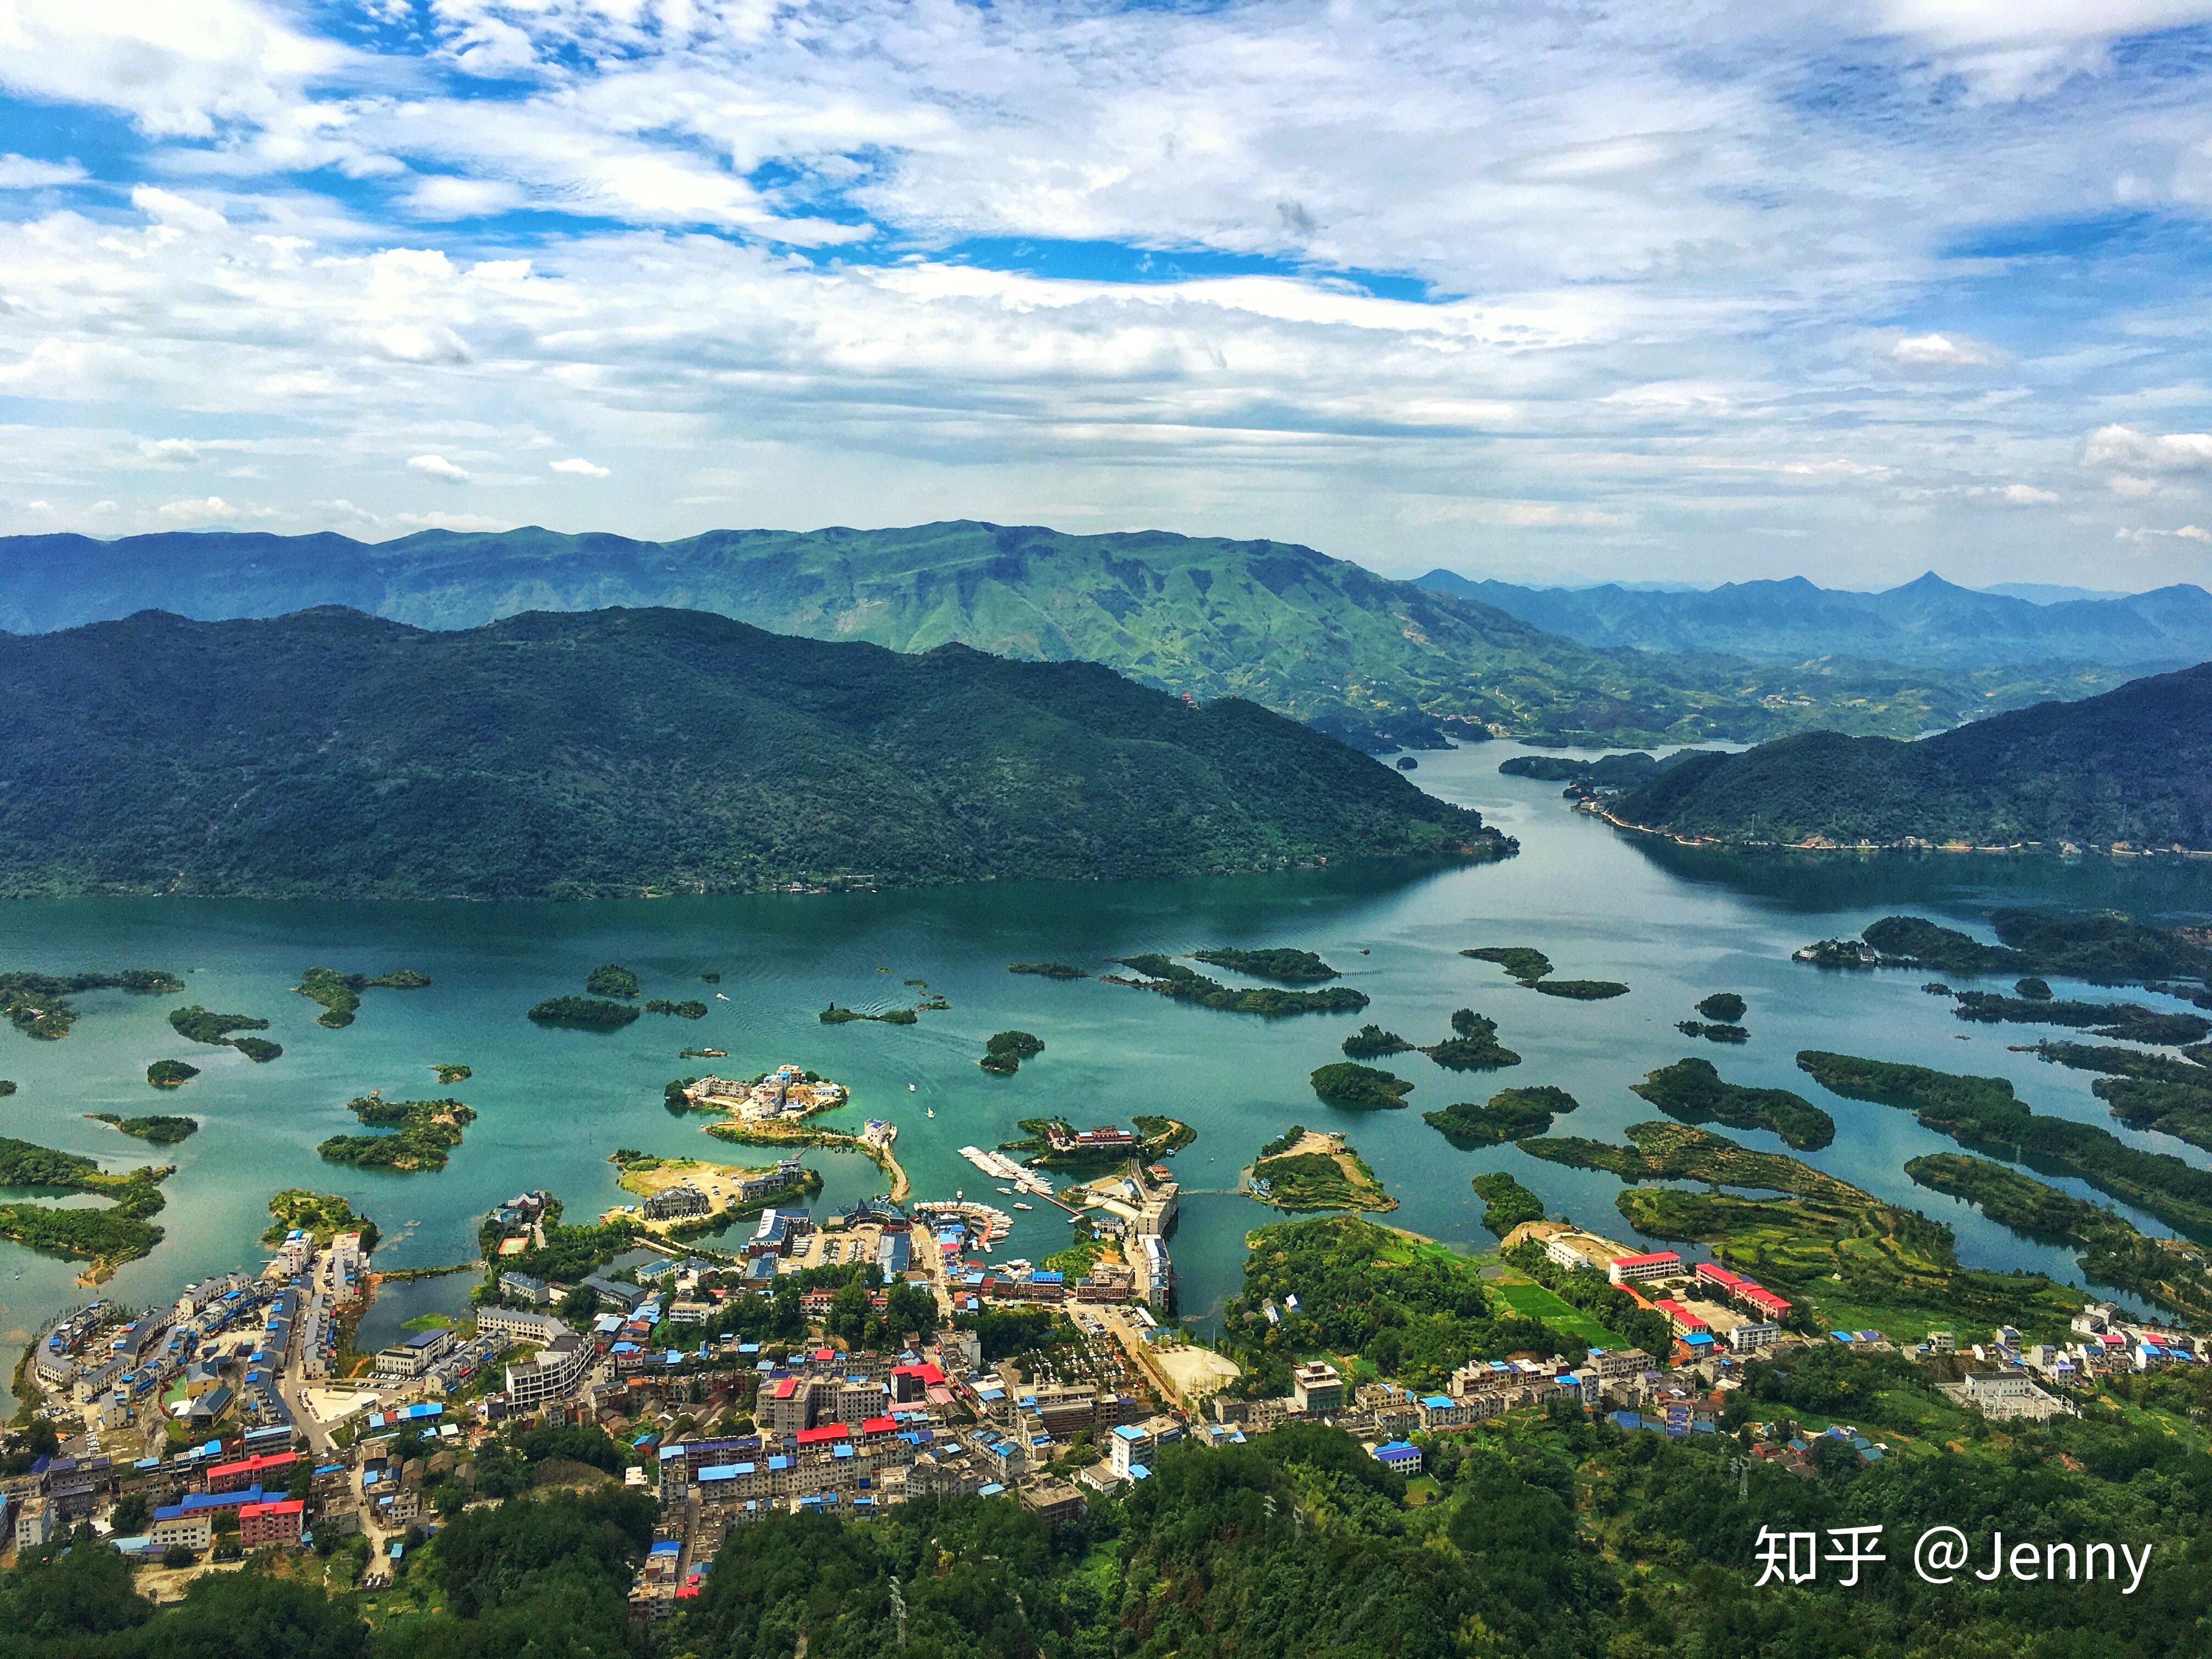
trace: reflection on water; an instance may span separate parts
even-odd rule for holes
[[[136,900],[18,902],[7,908],[3,967],[57,970],[148,965],[185,974],[188,991],[173,998],[87,994],[75,1032],[54,1043],[0,1030],[0,1072],[22,1085],[7,1104],[8,1133],[123,1165],[143,1161],[84,1112],[189,1112],[203,1131],[158,1156],[174,1164],[159,1250],[118,1275],[110,1293],[143,1306],[205,1271],[260,1262],[269,1194],[288,1185],[340,1193],[386,1228],[385,1267],[452,1263],[473,1255],[475,1220],[518,1189],[550,1188],[580,1219],[624,1201],[607,1157],[617,1146],[741,1162],[751,1157],[662,1109],[663,1085],[706,1068],[744,1076],[792,1060],[848,1084],[855,1097],[833,1122],[890,1117],[918,1196],[998,1196],[957,1149],[1014,1138],[1019,1118],[1056,1114],[1084,1125],[1159,1111],[1192,1122],[1200,1136],[1176,1162],[1189,1198],[1174,1247],[1187,1310],[1203,1322],[1237,1286],[1246,1232],[1273,1213],[1232,1190],[1257,1146],[1293,1122],[1345,1131],[1402,1204],[1391,1222],[1463,1246],[1490,1244],[1469,1176],[1505,1168],[1559,1212],[1621,1236],[1615,1177],[1534,1161],[1512,1147],[1455,1152],[1419,1115],[1511,1085],[1559,1084],[1582,1103],[1555,1132],[1610,1139],[1655,1112],[1627,1089],[1647,1071],[1701,1051],[1731,1080],[1798,1089],[1837,1117],[1837,1141],[1806,1161],[1954,1225],[1969,1262],[2074,1274],[2069,1253],[2024,1242],[1903,1176],[1906,1158],[1952,1147],[1899,1110],[1826,1097],[1791,1063],[1800,1048],[1838,1048],[2012,1079],[2027,1101],[2165,1151],[2172,1145],[2118,1127],[2081,1075],[2008,1051],[2022,1030],[1964,1027],[1909,974],[1823,974],[1788,961],[1796,945],[1905,908],[1968,923],[2005,903],[2102,904],[2160,915],[2212,914],[2212,868],[2015,859],[1732,856],[1628,836],[1567,810],[1554,785],[1497,775],[1509,744],[1423,757],[1417,783],[1491,815],[1525,850],[1500,865],[1368,865],[1238,879],[1115,884],[993,884],[906,894],[762,896],[586,904],[326,904]],[[1136,990],[1008,975],[1008,962],[1052,958],[1103,970],[1108,957],[1212,945],[1312,948],[1374,1000],[1363,1013],[1269,1021],[1191,1007]],[[1487,1013],[1525,1063],[1497,1074],[1449,1073],[1417,1053],[1383,1062],[1416,1085],[1407,1111],[1358,1114],[1316,1101],[1307,1077],[1364,1020],[1434,1043],[1460,1006]],[[396,1099],[454,1093],[479,1111],[446,1171],[404,1176],[324,1164],[315,1143],[356,1127],[343,1103],[373,1087]],[[538,1029],[523,1011],[610,961],[637,971],[644,996],[708,1000],[700,1022],[649,1015],[611,1034]],[[21,1333],[76,1299],[76,1267],[0,1244],[0,1329]],[[1535,995],[1459,951],[1496,943],[1538,946],[1565,976],[1620,979],[1632,994],[1591,1005]],[[291,988],[307,966],[428,973],[427,990],[368,990],[353,1026],[332,1032]],[[284,1055],[265,1065],[179,1041],[164,1015],[184,1001],[269,1018]],[[461,1275],[389,1288],[363,1334],[386,1340],[410,1317],[460,1306],[471,1281]],[[1716,990],[1743,994],[1751,1042],[1729,1050],[1687,1041],[1673,1026]],[[828,1002],[875,1007],[912,1000],[906,979],[924,978],[952,1005],[908,1026],[817,1022]],[[831,1208],[880,1189],[877,1169],[859,1156],[811,1154]],[[1039,1257],[1066,1243],[1066,1218],[1043,1206],[1022,1213],[999,1255]],[[1011,1079],[980,1070],[984,1038],[1010,1026],[1036,1033],[1047,1047]],[[155,1097],[143,1067],[172,1054],[204,1068],[185,1089]],[[469,1082],[438,1086],[436,1061],[471,1064]],[[681,1060],[683,1047],[725,1048],[726,1060]]]

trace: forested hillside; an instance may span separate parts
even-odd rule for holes
[[[722,614],[787,635],[867,641],[910,653],[954,641],[1021,660],[1095,660],[1149,685],[1208,700],[1238,696],[1374,747],[1502,731],[1560,741],[1753,740],[1820,726],[1905,736],[2044,696],[2081,696],[2111,682],[2075,672],[1915,671],[1839,660],[1754,665],[1736,659],[1595,650],[1474,599],[1435,592],[1294,544],[1146,532],[1097,536],[961,520],[900,530],[716,531],[668,544],[526,528],[500,532],[427,532],[374,545],[331,534],[292,538],[222,532],[163,533],[106,543],[73,535],[0,539],[0,628],[41,632],[159,608],[201,619],[265,617],[336,604],[428,628],[470,628],[527,611],[666,605]]]
[[[1935,667],[2095,663],[2145,672],[2212,658],[2212,594],[2193,584],[2177,584],[2142,593],[2039,604],[2009,594],[1966,589],[1931,574],[1879,593],[1825,588],[1802,577],[1725,584],[1701,592],[1655,591],[1611,585],[1578,588],[1536,588],[1434,570],[1419,580],[1423,586],[1494,606],[1534,626],[1601,648],[1627,647],[1662,652],[1720,652],[1760,660],[1790,661],[1835,654]]]
[[[2130,683],[2118,690],[2077,703],[2039,705],[1912,743],[1820,733],[1777,740],[1739,755],[1698,756],[1617,797],[1612,810],[1621,821],[1681,835],[1743,842],[1889,844],[1906,838],[1972,843],[2212,848],[2212,664]]]
[[[1242,700],[1196,707],[1091,665],[1012,663],[952,645],[921,655],[777,636],[720,617],[669,610],[526,614],[479,629],[437,633],[331,607],[272,620],[204,624],[157,612],[59,634],[0,639],[0,696],[11,730],[0,751],[0,893],[109,891],[383,896],[569,896],[811,884],[913,884],[1008,878],[1110,878],[1276,868],[1304,861],[1446,851],[1498,857],[1512,844],[1345,744]]]

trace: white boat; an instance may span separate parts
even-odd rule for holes
[[[716,1000],[729,1000],[726,994],[717,992],[715,994]]]
[[[915,1092],[917,1085],[910,1082],[908,1085],[909,1092]]]
[[[1026,1211],[1032,1210],[1033,1206],[1028,1203],[1017,1200],[1012,1206],[1017,1210]]]
[[[934,1113],[933,1109],[926,1109],[926,1116],[930,1119],[934,1119]]]
[[[1001,1194],[1011,1195],[1012,1189],[1007,1187],[1001,1186],[995,1189]]]

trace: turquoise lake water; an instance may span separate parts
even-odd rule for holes
[[[1735,857],[1632,838],[1568,810],[1555,785],[1498,776],[1510,744],[1422,757],[1414,781],[1520,837],[1521,856],[1493,866],[1343,868],[1263,878],[1121,884],[1000,884],[886,895],[757,896],[584,904],[329,904],[117,899],[19,902],[0,908],[0,967],[58,971],[161,967],[187,979],[183,995],[83,994],[71,1036],[42,1042],[0,1026],[0,1073],[21,1086],[0,1105],[0,1133],[127,1164],[173,1161],[160,1249],[118,1273],[102,1292],[143,1306],[209,1270],[258,1264],[270,1193],[291,1185],[343,1194],[385,1229],[382,1267],[451,1263],[471,1255],[476,1218],[523,1188],[555,1190],[576,1219],[623,1200],[606,1157],[616,1148],[747,1160],[662,1108],[664,1083],[702,1070],[744,1076],[791,1060],[849,1085],[854,1098],[830,1124],[890,1117],[917,1197],[999,1196],[956,1149],[1011,1139],[1021,1117],[1057,1114],[1084,1126],[1157,1111],[1192,1122],[1200,1139],[1175,1160],[1185,1197],[1174,1250],[1187,1315],[1202,1323],[1236,1288],[1247,1230],[1274,1214],[1232,1190],[1255,1148],[1292,1122],[1345,1130],[1402,1205],[1391,1221],[1473,1249],[1492,1245],[1469,1176],[1502,1167],[1575,1219],[1622,1237],[1615,1178],[1534,1161],[1510,1146],[1466,1153],[1449,1147],[1419,1113],[1511,1085],[1559,1084],[1583,1103],[1559,1131],[1606,1139],[1658,1114],[1627,1086],[1685,1054],[1705,1054],[1731,1080],[1798,1089],[1837,1117],[1837,1141],[1807,1161],[1955,1226],[1966,1261],[2077,1279],[2069,1253],[2027,1243],[1902,1175],[1907,1158],[1955,1147],[1895,1109],[1830,1098],[1793,1066],[1800,1048],[1832,1048],[2011,1078],[2028,1103],[2203,1164],[2203,1152],[2118,1125],[2079,1074],[2007,1050],[2040,1028],[1961,1025],[1913,973],[1825,974],[1788,960],[1796,945],[1903,910],[1972,926],[2001,905],[2110,906],[2172,919],[2212,915],[2212,868],[1960,857]],[[1055,982],[1006,973],[1009,962],[1051,958],[1104,971],[1105,957],[1212,945],[1310,947],[1374,1000],[1364,1013],[1261,1021],[1091,981]],[[1498,1073],[1449,1073],[1417,1054],[1387,1062],[1416,1085],[1407,1112],[1342,1112],[1315,1099],[1306,1077],[1366,1019],[1430,1043],[1462,1006],[1491,1015],[1525,1063]],[[394,1099],[456,1095],[480,1113],[442,1173],[381,1175],[324,1164],[314,1145],[356,1127],[343,1103],[373,1088]],[[611,961],[637,972],[643,998],[708,998],[702,1021],[648,1015],[613,1034],[538,1029],[524,1011]],[[87,1298],[70,1264],[0,1243],[0,1337],[14,1350],[54,1310]],[[1622,980],[1631,995],[1587,1005],[1537,995],[1457,951],[1490,943],[1535,945],[1567,976]],[[432,976],[428,989],[367,991],[354,1025],[330,1031],[293,987],[309,965],[374,974],[411,967]],[[266,1065],[175,1037],[165,1015],[185,1002],[267,1018],[284,1054]],[[1691,1042],[1673,1029],[1701,995],[1729,988],[1748,999],[1747,1047]],[[459,1305],[472,1281],[461,1276],[392,1288],[365,1323],[373,1342],[416,1313]],[[203,1129],[175,1148],[145,1148],[82,1114],[190,1113]],[[877,1010],[914,1001],[919,978],[952,1004],[909,1026],[819,1024],[829,1002]],[[814,1155],[830,1207],[881,1188],[875,1166],[853,1155]],[[1012,1026],[1036,1033],[1047,1048],[1006,1079],[976,1066],[988,1035]],[[1064,1216],[1027,1212],[998,1255],[1039,1256],[1066,1242]],[[203,1073],[176,1091],[148,1087],[143,1067],[163,1056],[185,1059]],[[441,1089],[431,1065],[468,1063],[471,1080]],[[684,1046],[726,1048],[726,1061],[679,1060]]]

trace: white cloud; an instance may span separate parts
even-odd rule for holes
[[[553,472],[604,479],[611,476],[611,470],[582,458],[570,458],[549,463]]]
[[[2135,490],[2197,518],[2194,442],[2212,412],[2198,276],[2149,252],[2113,282],[2041,225],[2212,195],[2203,73],[2186,54],[2112,52],[2119,36],[2198,15],[2183,0],[1879,0],[1838,8],[1692,9],[1626,0],[1604,14],[1432,0],[1237,0],[1194,7],[700,0],[377,0],[374,35],[289,0],[0,0],[0,82],[27,99],[118,110],[145,137],[61,212],[0,216],[0,384],[44,411],[29,448],[8,429],[10,476],[64,503],[112,494],[141,520],[160,512],[168,456],[101,424],[127,408],[145,430],[235,434],[287,523],[396,527],[394,456],[476,470],[523,519],[568,509],[635,534],[824,516],[872,523],[965,514],[1098,528],[1153,524],[1298,538],[1418,568],[1471,526],[1602,574],[1831,573],[1834,560],[2041,559],[2062,579],[2083,529],[2116,531]],[[1991,514],[1990,503],[2052,504],[2023,478],[2057,476],[2079,458],[2110,488],[2072,493],[2069,513]],[[2048,290],[2040,264],[2075,260],[2081,304],[2028,314],[2007,296]],[[554,457],[624,459],[589,493]],[[475,222],[518,211],[568,217],[559,234]]]
[[[276,516],[274,510],[265,507],[234,504],[219,496],[174,500],[158,506],[155,515],[164,523],[188,526],[234,523],[253,519],[265,519]]]
[[[414,530],[437,529],[462,532],[497,532],[513,527],[513,521],[476,514],[452,514],[432,512],[422,514],[402,513],[392,516],[392,523]]]
[[[82,180],[88,176],[85,169],[77,161],[50,162],[12,154],[0,154],[0,190],[30,190],[70,184]]]
[[[2212,532],[2191,523],[2171,530],[2148,527],[2123,527],[2116,532],[2116,539],[2140,544],[2160,540],[2179,539],[2201,543],[2212,543]]]
[[[179,466],[191,465],[199,459],[199,447],[191,441],[174,438],[141,441],[138,447],[139,454],[147,460],[159,465]]]
[[[1980,343],[1950,335],[1932,332],[1895,338],[1890,348],[1890,356],[1900,362],[1917,366],[1959,366],[1987,364],[1995,361],[1994,355]]]
[[[2124,467],[2138,471],[2168,472],[2212,469],[2212,433],[2148,434],[2120,424],[2111,424],[2092,431],[2086,442],[2082,459],[2085,465]]]
[[[2022,483],[2003,485],[2001,493],[2004,500],[2014,505],[2045,505],[2056,503],[2061,499],[2057,494],[2050,490]]]
[[[438,454],[431,453],[414,456],[405,463],[410,470],[452,483],[465,483],[471,482],[473,476],[467,470]]]

